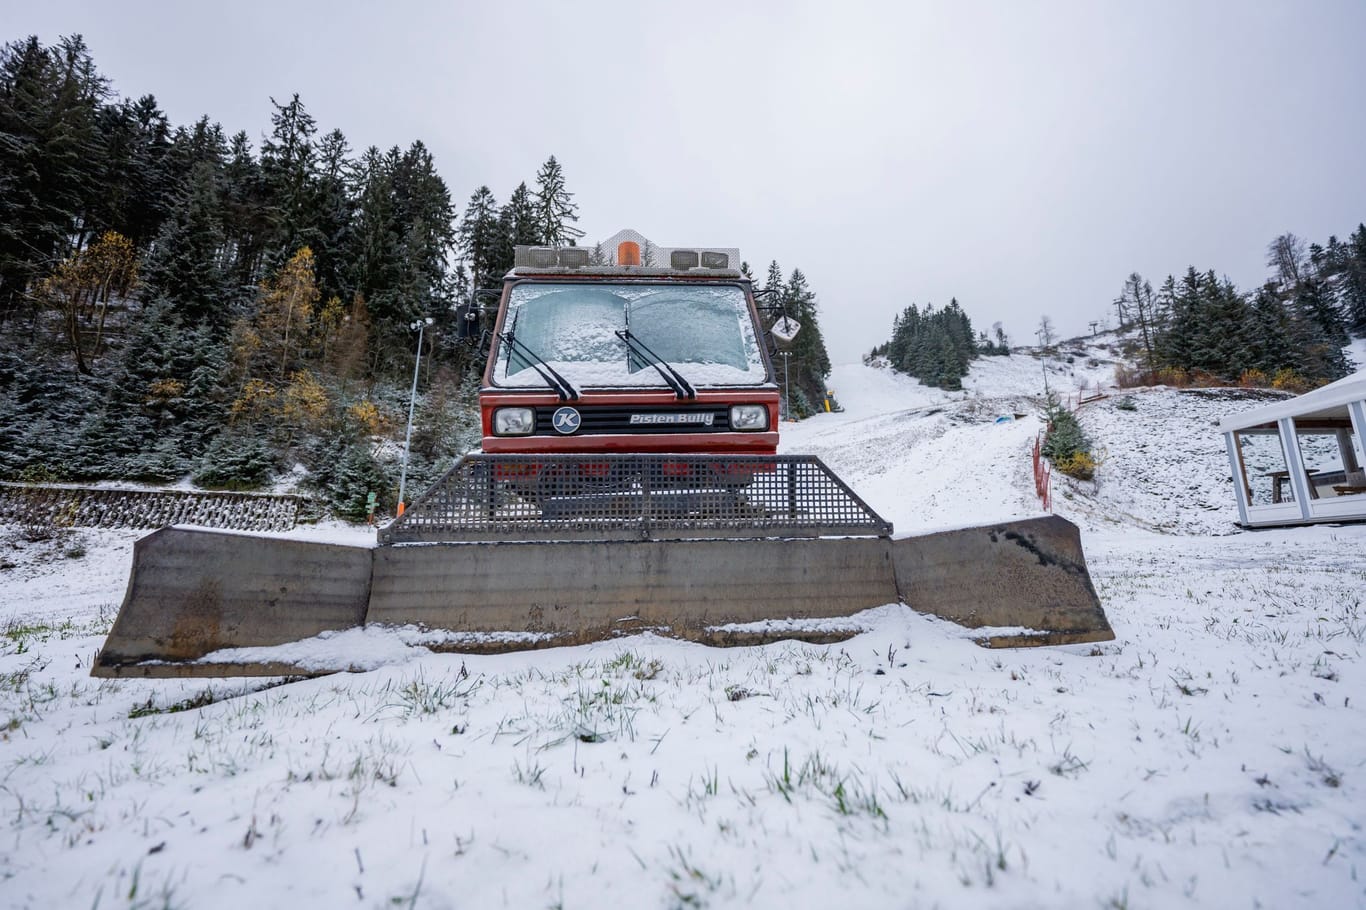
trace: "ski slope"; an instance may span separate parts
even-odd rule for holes
[[[434,655],[357,632],[351,645],[370,671],[302,681],[95,681],[86,674],[125,587],[134,533],[90,530],[60,541],[30,542],[8,527],[0,553],[0,905],[11,907],[832,907],[1349,907],[1366,905],[1366,608],[1366,527],[1350,525],[1239,533],[1217,511],[1232,498],[1203,434],[1209,402],[1157,389],[1133,412],[1081,409],[1082,422],[1108,455],[1095,484],[1057,487],[1057,510],[1079,522],[1097,587],[1118,637],[1106,645],[1006,651],[980,649],[958,628],[891,605],[863,615],[869,631],[841,644],[716,649],[644,635],[584,646],[493,656]],[[942,393],[875,366],[838,366],[829,382],[846,410],[784,427],[784,450],[818,454],[903,533],[1038,514],[1027,450],[1038,431],[1043,375],[1061,395],[1105,381],[1105,351],[1097,346],[1069,363],[1020,355],[977,362],[963,392]],[[368,531],[336,526],[299,533],[327,539],[369,540]]]

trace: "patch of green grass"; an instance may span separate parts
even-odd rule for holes
[[[137,704],[128,713],[130,720],[151,715],[176,713],[197,709],[215,703],[218,699],[210,686],[194,696],[166,706],[157,706],[151,696],[145,703]]]

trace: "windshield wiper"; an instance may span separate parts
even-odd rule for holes
[[[541,377],[557,394],[560,400],[572,400],[581,397],[573,385],[552,367],[539,355],[523,343],[517,340],[514,333],[509,331],[500,333],[499,337],[508,345],[511,351],[531,361],[531,365]]]
[[[627,330],[616,330],[615,334],[634,352],[645,359],[657,370],[679,399],[689,398],[693,399],[697,397],[695,389],[691,385],[675,368],[657,355],[636,336]]]

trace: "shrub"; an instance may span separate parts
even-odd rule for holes
[[[368,513],[366,505],[368,493],[377,494],[377,512],[385,512],[396,503],[398,469],[379,460],[366,439],[357,435],[353,427],[338,430],[327,436],[314,440],[305,454],[305,462],[313,472],[307,481],[335,516],[352,521],[364,521]],[[410,467],[408,478],[413,481],[414,472]]]
[[[1090,451],[1091,445],[1075,415],[1052,400],[1047,410],[1048,426],[1042,448],[1042,454],[1051,460],[1056,469],[1069,476],[1090,481],[1094,476],[1096,462]]]
[[[1083,480],[1090,480],[1094,477],[1096,462],[1091,454],[1083,452],[1076,452],[1071,455],[1053,460],[1055,467],[1061,472],[1069,476]]]
[[[1090,443],[1075,416],[1055,402],[1050,405],[1047,413],[1048,427],[1041,453],[1056,464],[1059,460],[1076,454],[1090,452]]]
[[[1135,399],[1131,396],[1125,396],[1116,403],[1115,407],[1119,410],[1131,412],[1137,411]]]
[[[353,444],[344,450],[335,471],[325,489],[326,495],[333,512],[339,517],[355,521],[364,521],[368,513],[366,505],[368,493],[376,493],[381,508],[387,508],[392,500],[389,490],[397,484],[384,466],[379,463],[365,445]]]
[[[1271,384],[1274,389],[1296,393],[1303,393],[1312,389],[1314,385],[1288,367],[1277,370],[1272,379]]]
[[[259,488],[269,481],[273,473],[273,453],[264,440],[245,434],[232,432],[221,434],[214,439],[201,459],[193,479],[200,486],[217,489],[242,490]]]

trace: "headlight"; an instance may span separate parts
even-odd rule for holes
[[[499,408],[494,411],[492,424],[494,435],[503,436],[514,436],[529,435],[533,432],[535,425],[535,417],[534,410],[530,408],[515,407],[517,408]]]
[[[768,411],[764,405],[738,405],[730,407],[730,426],[732,430],[741,431],[762,431],[768,429]]]

